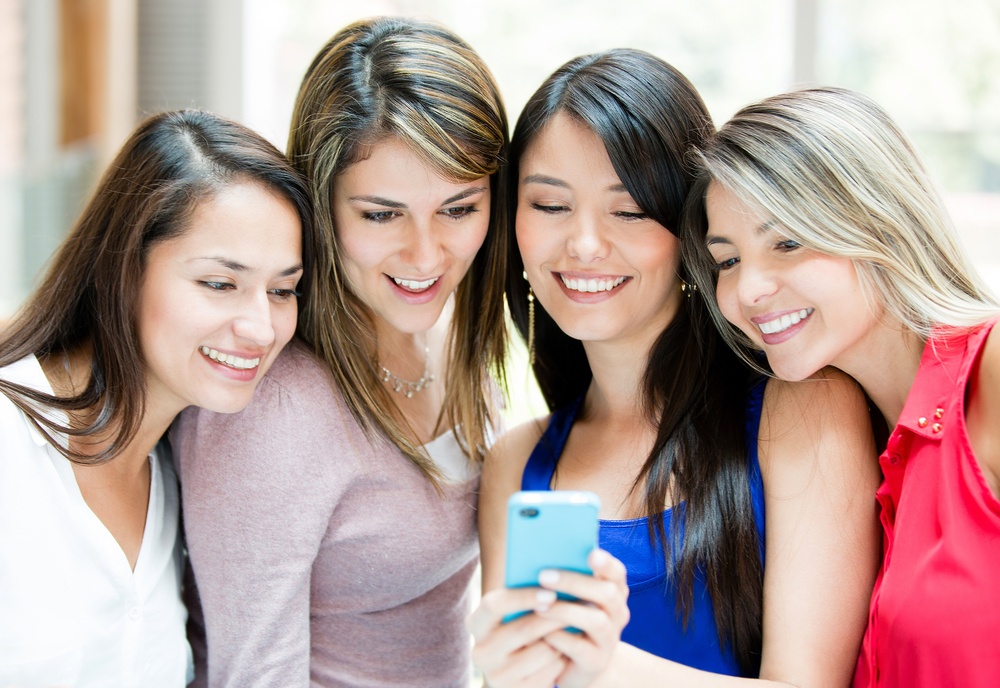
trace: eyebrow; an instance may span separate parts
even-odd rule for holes
[[[252,272],[252,268],[236,261],[220,256],[203,256],[192,260],[206,260],[216,262],[220,264],[224,267],[233,271],[241,273]],[[291,276],[305,269],[302,263],[297,264],[285,269],[277,274],[281,277]]]
[[[560,188],[569,188],[569,184],[561,179],[541,174],[531,174],[524,178],[522,183],[527,184],[541,184],[559,187]],[[623,183],[620,182],[609,186],[606,190],[615,193],[630,193]]]
[[[362,195],[358,196],[352,196],[348,200],[354,202],[360,201],[391,208],[402,209],[407,207],[405,203],[374,195]],[[476,186],[467,188],[448,198],[443,201],[442,205],[453,203],[486,191],[487,187],[483,186]]]
[[[708,234],[706,237],[706,245],[709,246],[724,244],[731,245],[732,241],[724,237]],[[769,220],[762,223],[755,228],[755,234],[759,236],[771,230],[776,223],[774,220]]]

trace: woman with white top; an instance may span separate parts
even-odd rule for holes
[[[156,114],[137,128],[108,170],[75,227],[58,250],[44,280],[0,336],[0,686],[185,686],[193,668],[185,635],[186,612],[181,596],[182,549],[176,476],[163,435],[174,417],[189,404],[229,413],[245,407],[261,377],[295,331],[298,281],[312,268],[311,211],[308,188],[277,149],[247,128],[201,111]]]

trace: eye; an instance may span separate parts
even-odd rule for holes
[[[776,242],[775,247],[779,250],[785,252],[790,252],[802,247],[802,245],[794,240],[788,239],[784,239]]]
[[[272,289],[267,292],[272,295],[277,301],[288,301],[293,298],[302,297],[301,293],[294,289],[278,288]]]
[[[534,203],[535,202],[529,204],[531,208],[540,212],[548,214],[555,214],[568,211],[570,209],[565,205],[556,204]]]
[[[451,219],[461,219],[480,211],[473,205],[467,205],[465,206],[456,206],[444,208],[440,212],[447,217]]]
[[[644,212],[622,211],[612,213],[617,217],[626,221],[639,221],[648,219],[648,215]]]
[[[732,257],[715,262],[713,267],[717,271],[725,271],[735,267],[739,262],[739,257]]]
[[[218,281],[204,280],[197,282],[200,284],[211,290],[220,291],[235,289],[235,285],[231,283]]]
[[[390,210],[381,210],[377,211],[363,211],[360,216],[365,220],[377,224],[383,224],[388,222],[400,214],[396,211]]]

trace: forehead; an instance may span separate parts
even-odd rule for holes
[[[708,186],[705,197],[705,205],[708,222],[708,235],[712,235],[742,230],[752,231],[757,235],[770,229],[773,224],[771,220],[739,198],[735,193],[713,179]]]

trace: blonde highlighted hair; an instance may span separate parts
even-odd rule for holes
[[[381,141],[393,137],[406,144],[444,178],[465,182],[489,176],[491,196],[488,236],[456,292],[444,405],[438,424],[451,425],[471,460],[482,461],[493,416],[491,372],[502,382],[505,347],[503,284],[506,265],[505,170],[509,145],[507,120],[499,91],[484,61],[464,42],[442,26],[407,19],[383,17],[359,21],[340,30],[318,53],[303,79],[293,112],[287,155],[309,180],[314,195],[316,228],[326,247],[317,258],[316,295],[299,318],[299,333],[326,362],[354,417],[367,432],[386,435],[432,480],[439,476],[432,463],[411,438],[396,405],[380,378],[373,314],[348,287],[332,207],[334,179]]]
[[[694,157],[701,171],[684,215],[684,257],[703,295],[709,300],[715,320],[732,344],[745,348],[750,342],[723,319],[714,298],[715,271],[704,240],[708,229],[704,206],[708,184],[713,181],[727,189],[762,217],[776,222],[785,236],[824,254],[852,259],[875,313],[881,311],[925,339],[936,325],[971,327],[998,313],[1000,305],[975,272],[958,243],[951,221],[926,171],[908,138],[879,105],[860,93],[838,88],[813,88],[774,96],[740,109]]]

